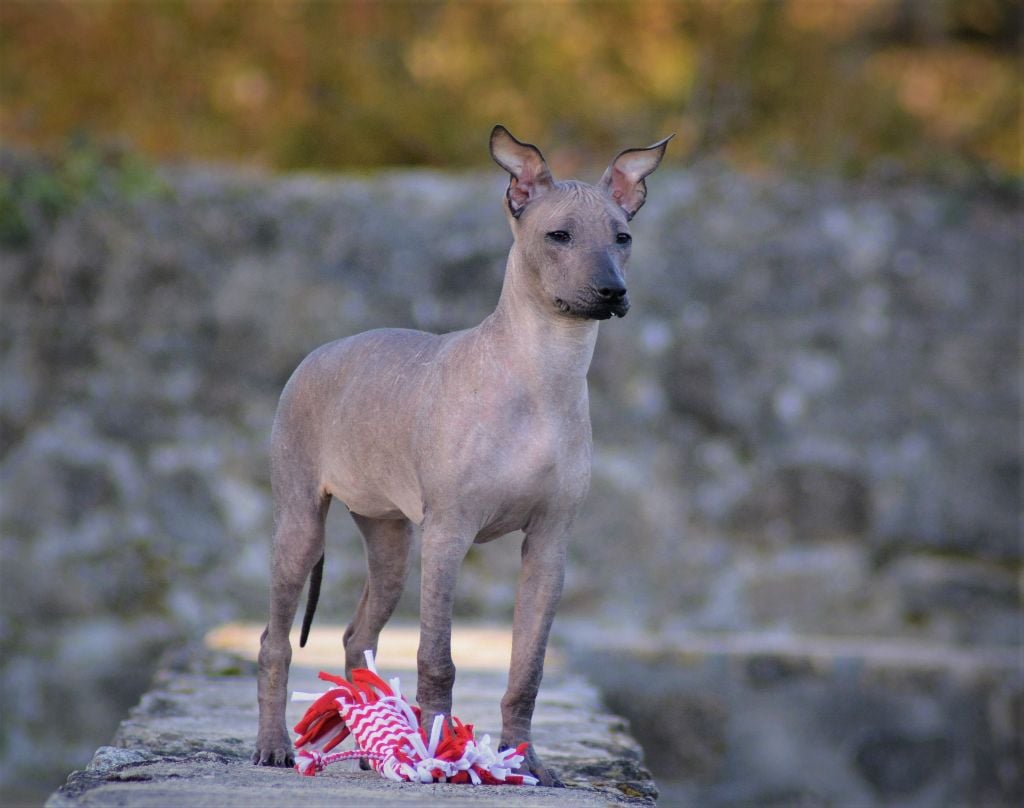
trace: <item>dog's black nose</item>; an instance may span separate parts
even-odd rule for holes
[[[598,293],[603,300],[610,302],[616,302],[620,301],[625,297],[627,290],[625,286],[611,285],[603,286],[598,289]]]

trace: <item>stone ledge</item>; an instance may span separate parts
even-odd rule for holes
[[[117,730],[112,746],[101,747],[85,770],[71,773],[66,784],[48,799],[46,808],[185,805],[250,807],[271,801],[275,804],[389,806],[446,802],[484,806],[566,806],[653,805],[657,790],[624,720],[605,711],[594,687],[556,663],[550,666],[539,697],[534,725],[537,750],[568,784],[566,789],[403,784],[386,781],[374,772],[361,772],[355,763],[336,764],[316,778],[304,778],[289,770],[254,767],[248,762],[256,728],[255,664],[242,656],[200,647],[182,650],[166,657],[152,687]],[[460,665],[455,696],[455,713],[482,734],[499,735],[498,707],[506,676],[485,666]],[[313,667],[293,667],[290,688],[300,690],[324,690]],[[400,675],[404,692],[413,692],[416,676],[382,654],[379,667],[387,676]],[[485,632],[476,639],[501,649],[507,642],[507,632],[495,631],[492,637]],[[297,721],[306,705],[289,705],[288,723]]]

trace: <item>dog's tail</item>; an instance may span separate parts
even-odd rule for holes
[[[310,576],[306,607],[302,624],[299,643],[300,647],[305,647],[318,602],[321,587],[324,564],[324,553],[312,569]]]

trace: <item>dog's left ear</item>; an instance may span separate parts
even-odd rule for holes
[[[527,204],[542,195],[553,187],[554,181],[542,154],[535,146],[518,141],[504,126],[496,125],[492,131],[490,139],[490,152],[493,159],[512,176],[506,194],[508,206],[514,218],[518,218]]]
[[[626,212],[628,219],[632,218],[643,205],[646,198],[646,185],[644,179],[657,168],[664,155],[668,143],[674,136],[674,134],[646,148],[624,150],[613,160],[598,185]]]

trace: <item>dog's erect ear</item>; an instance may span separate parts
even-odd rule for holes
[[[513,216],[518,218],[525,206],[552,188],[554,181],[541,152],[533,145],[520,142],[501,125],[496,125],[492,131],[490,139],[490,153],[494,160],[512,176],[506,194],[508,206]]]
[[[668,143],[675,135],[670,136],[646,148],[624,150],[612,161],[598,185],[626,212],[628,219],[632,218],[643,205],[646,198],[646,185],[644,179],[656,169],[664,155]]]

